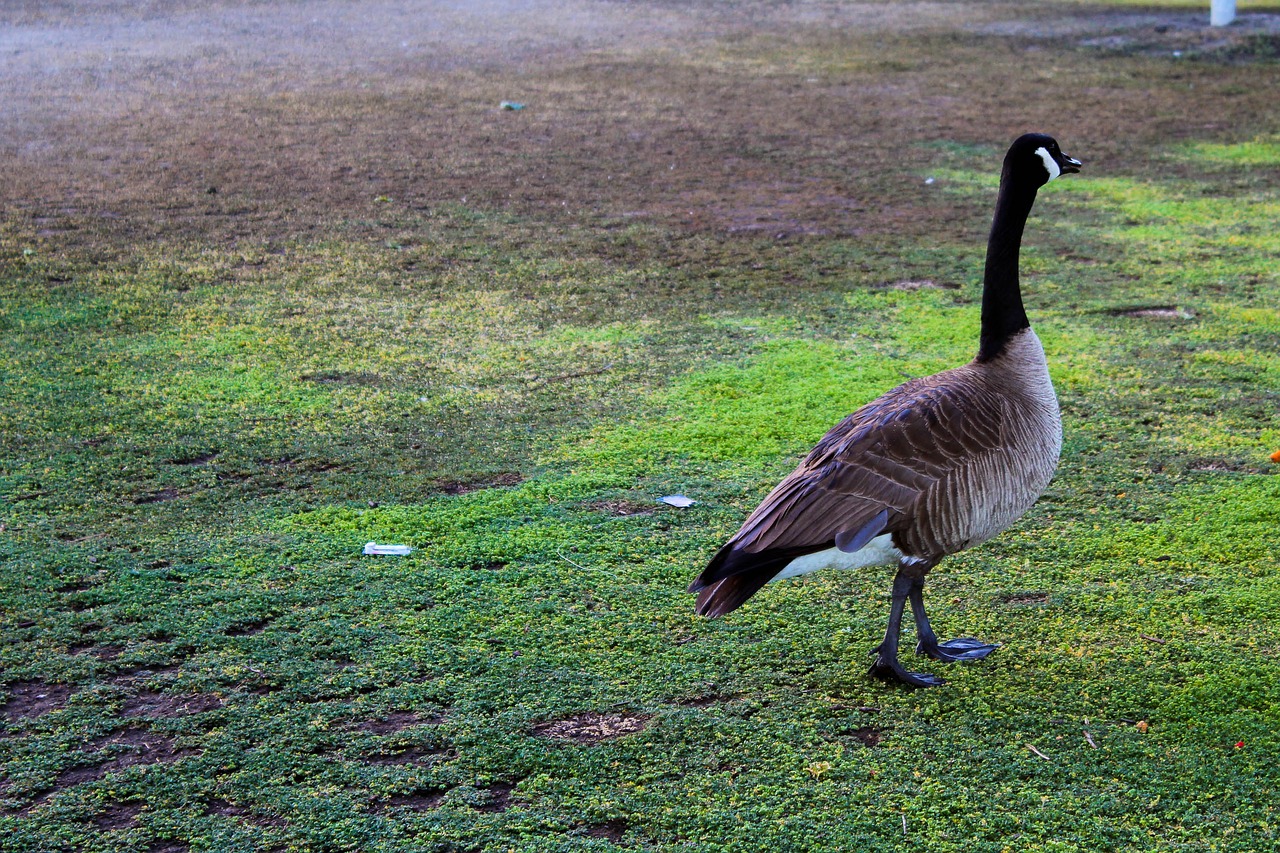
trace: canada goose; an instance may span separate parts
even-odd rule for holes
[[[998,647],[968,637],[941,643],[929,625],[921,595],[926,575],[942,559],[991,538],[1014,522],[1036,501],[1052,477],[1061,449],[1061,418],[1042,347],[1024,312],[1018,277],[1020,241],[1038,189],[1063,173],[1079,172],[1080,162],[1064,154],[1055,140],[1044,134],[1027,134],[1014,141],[1005,157],[986,259],[979,350],[967,365],[907,382],[862,407],[828,432],[794,471],[773,490],[691,584],[698,614],[716,618],[737,608],[768,582],[823,569],[897,564],[887,631],[870,671],[917,687],[942,684],[936,675],[908,672],[897,659],[904,604],[909,600],[918,638],[917,652],[943,662],[981,659]]]

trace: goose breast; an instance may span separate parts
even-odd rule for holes
[[[921,491],[902,528],[895,532],[894,543],[907,555],[938,558],[969,548],[1000,533],[1027,511],[1043,493],[1057,467],[1062,441],[1060,413],[1040,341],[1029,328],[1013,338],[998,358],[986,363],[975,362],[937,376],[956,403],[948,409],[957,422],[948,426],[948,432],[965,450],[952,454],[949,469]]]

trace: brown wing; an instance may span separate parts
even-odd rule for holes
[[[798,467],[771,492],[691,586],[691,591],[703,590],[734,576],[744,576],[720,592],[720,602],[700,597],[699,610],[725,612],[730,599],[744,601],[796,556],[838,546],[853,551],[877,534],[905,531],[916,535],[925,532],[911,529],[920,523],[916,511],[923,496],[946,486],[946,478],[976,457],[1001,447],[1001,404],[997,395],[986,390],[966,366],[901,385],[855,412],[827,433]]]

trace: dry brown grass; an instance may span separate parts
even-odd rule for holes
[[[940,4],[511,4],[383,3],[241,3],[96,7],[87,16],[78,4],[29,4],[10,9],[12,51],[0,58],[8,131],[0,156],[0,199],[33,235],[60,246],[89,244],[126,253],[130,242],[160,238],[214,242],[324,236],[353,221],[377,221],[448,205],[507,211],[538,221],[602,223],[652,222],[682,230],[789,237],[825,233],[937,233],[965,214],[923,190],[919,174],[933,156],[922,143],[998,146],[1028,127],[1058,132],[1074,151],[1087,151],[1094,174],[1150,169],[1146,147],[1184,136],[1217,136],[1275,123],[1277,102],[1246,65],[1199,61],[1173,65],[1161,51],[1175,43],[1188,52],[1246,38],[1198,26],[1194,11],[1147,18],[1099,9]],[[497,109],[503,98],[527,104],[521,112]]]

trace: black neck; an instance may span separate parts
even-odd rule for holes
[[[1021,239],[1026,221],[1035,199],[1037,187],[1012,179],[1007,169],[1003,174],[988,245],[983,290],[980,345],[977,361],[988,361],[998,356],[1009,338],[1030,325],[1022,303],[1019,279],[1019,255]]]

